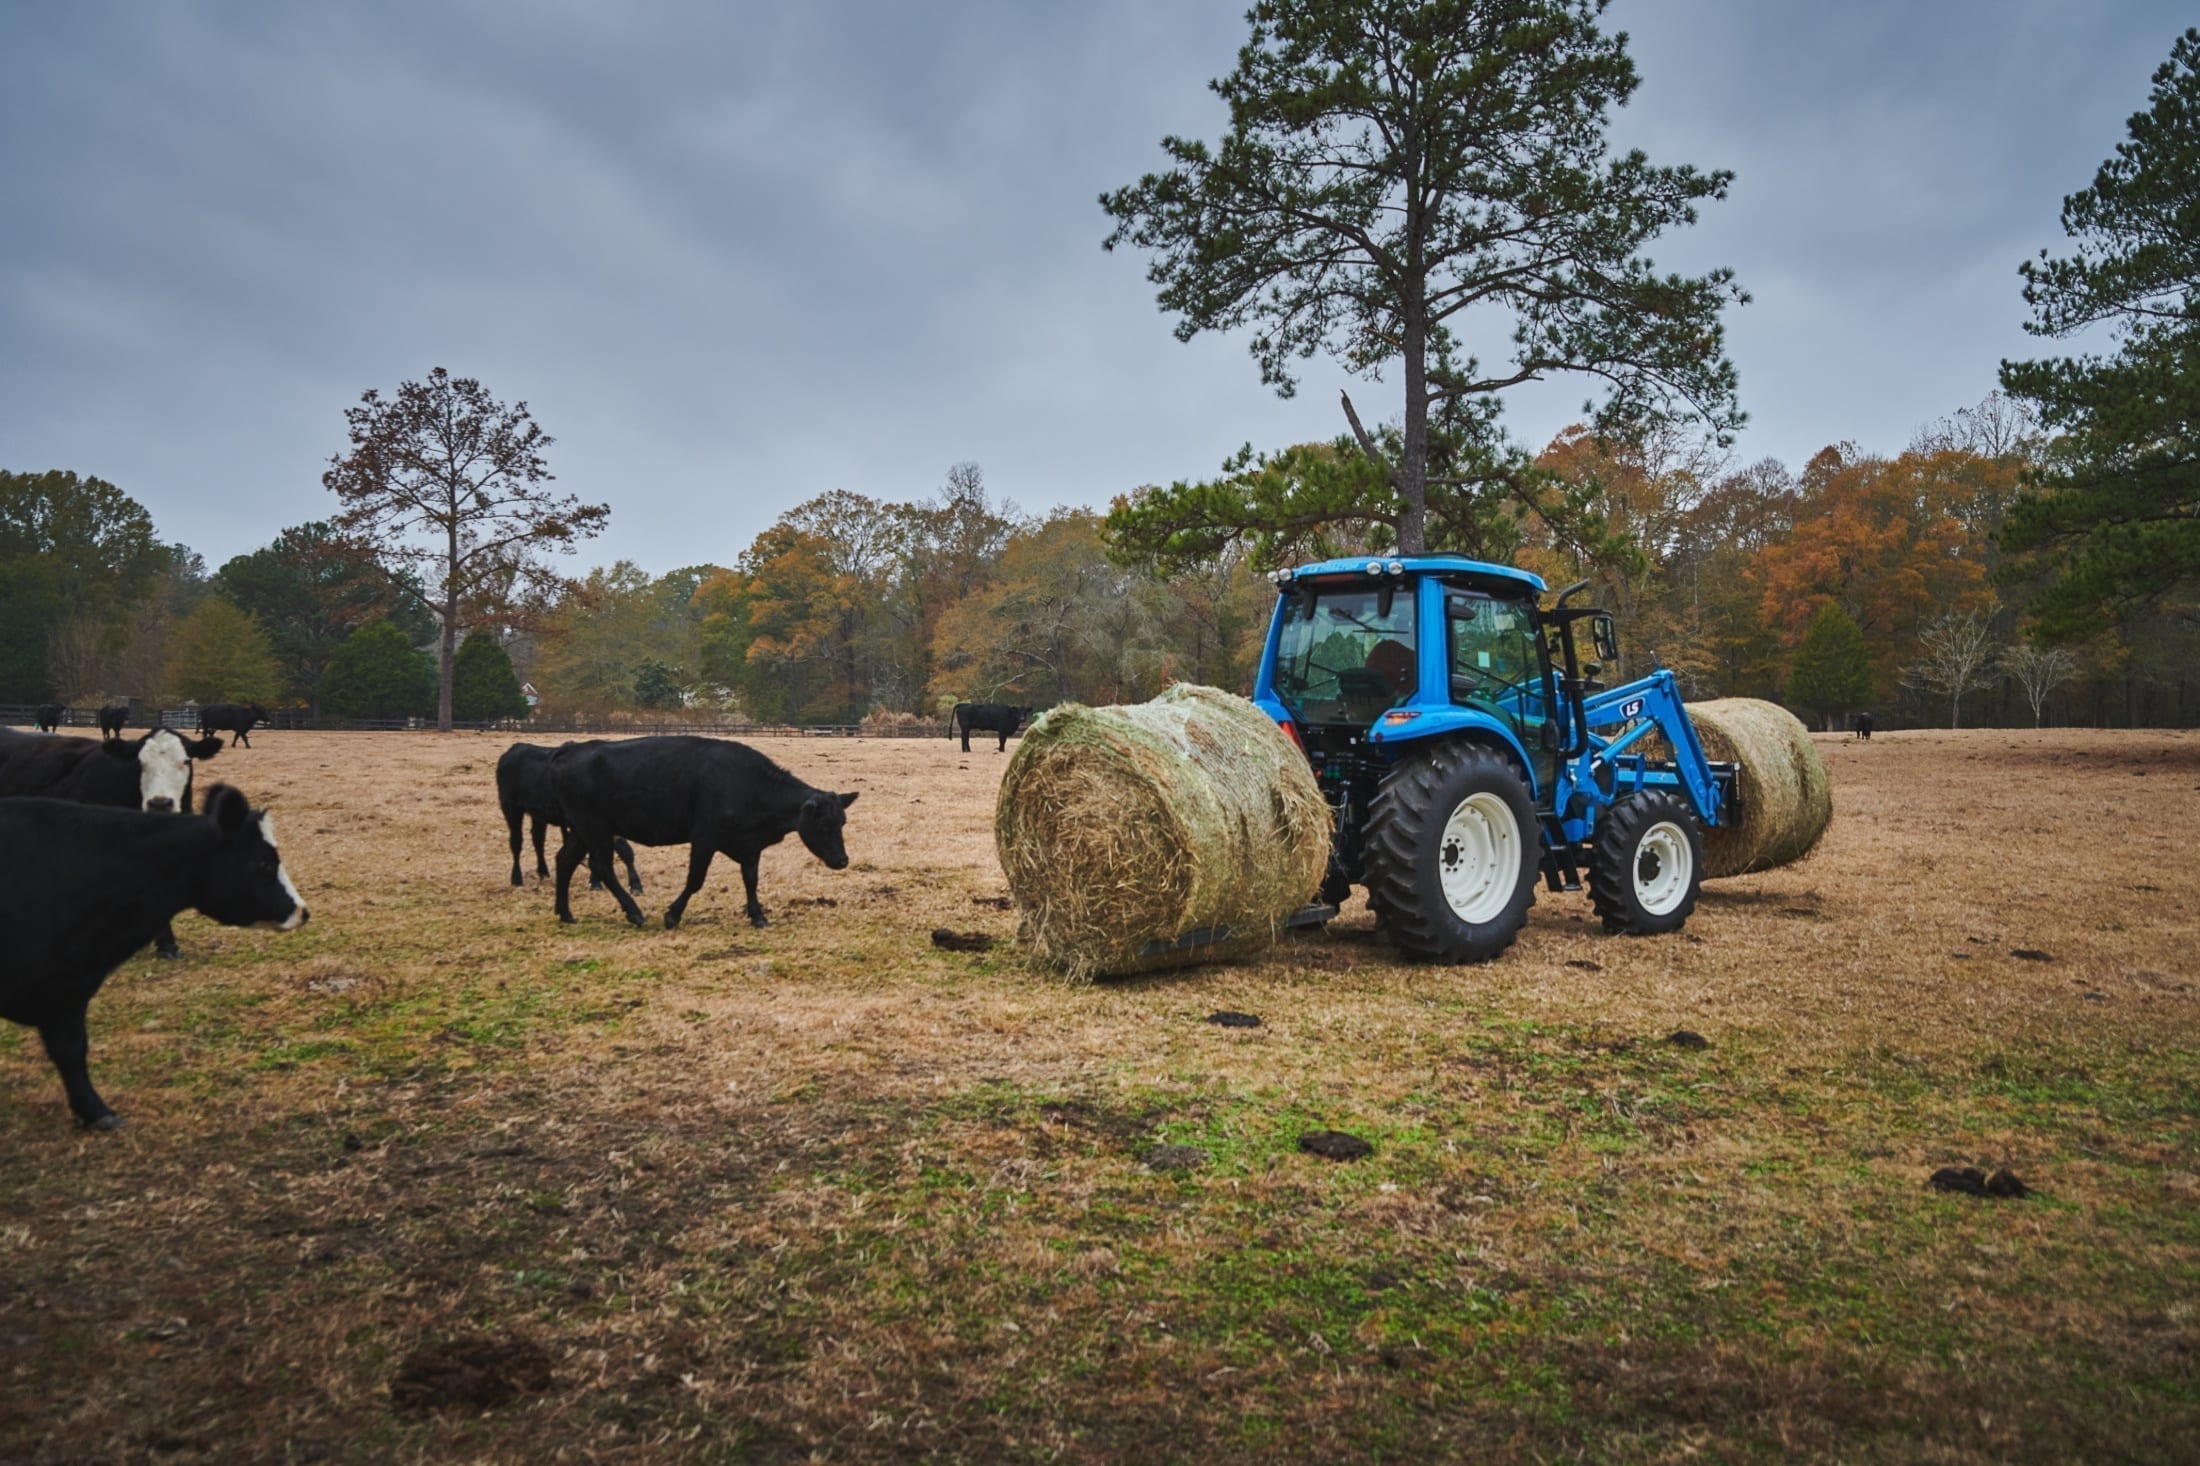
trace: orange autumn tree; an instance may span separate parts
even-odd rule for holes
[[[1864,454],[1847,444],[1821,450],[1804,472],[1792,533],[1766,546],[1753,569],[1763,615],[1792,653],[1823,606],[1837,603],[1864,631],[1880,692],[1890,693],[1926,627],[1942,615],[1990,607],[1993,599],[1987,576],[1988,537],[1981,532],[1980,500],[2013,487],[2017,464],[1958,449],[1907,452],[1893,459]]]

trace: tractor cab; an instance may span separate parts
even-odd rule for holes
[[[1416,557],[1410,568],[1400,560],[1333,561],[1278,575],[1279,603],[1255,698],[1297,737],[1326,783],[1379,773],[1395,747],[1438,733],[1476,732],[1509,748],[1543,801],[1551,797],[1565,719],[1557,704],[1565,680],[1535,600],[1544,583],[1528,572],[1455,557]]]

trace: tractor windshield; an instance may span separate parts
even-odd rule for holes
[[[1413,587],[1405,586],[1319,590],[1311,599],[1295,593],[1287,597],[1273,680],[1278,696],[1302,723],[1370,725],[1382,712],[1409,699],[1417,689]]]

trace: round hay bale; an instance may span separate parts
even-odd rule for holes
[[[1736,698],[1690,703],[1686,708],[1709,759],[1737,763],[1740,819],[1703,833],[1704,878],[1720,878],[1763,871],[1800,860],[1812,850],[1830,824],[1833,812],[1830,779],[1803,725],[1782,707],[1762,700]]]
[[[1179,684],[1148,704],[1104,707],[1061,704],[1032,723],[1003,776],[996,811],[996,848],[1028,942],[1039,957],[1079,979],[1126,974],[1244,955],[1272,942],[1281,922],[1313,897],[1326,871],[1333,818],[1304,757],[1275,723],[1250,702],[1213,688]]]

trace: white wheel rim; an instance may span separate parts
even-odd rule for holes
[[[1692,870],[1692,856],[1686,833],[1675,823],[1666,820],[1651,827],[1639,841],[1634,860],[1634,891],[1638,904],[1650,915],[1663,916],[1678,907],[1689,887]]]
[[[1444,897],[1455,915],[1464,922],[1477,925],[1493,920],[1505,910],[1514,895],[1521,859],[1520,826],[1509,804],[1498,795],[1485,792],[1471,795],[1456,807],[1445,826],[1439,848],[1439,872]]]

